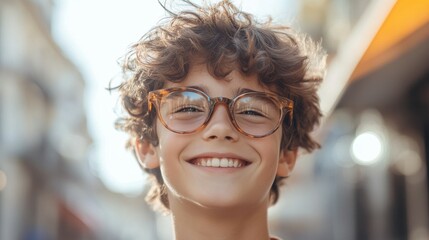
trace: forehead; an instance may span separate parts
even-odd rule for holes
[[[240,72],[241,71],[234,70],[224,78],[217,78],[209,73],[208,69],[206,64],[192,64],[187,75],[183,81],[174,83],[172,82],[167,82],[164,86],[164,88],[176,87],[191,86],[197,86],[203,89],[210,95],[216,95],[220,94],[225,95],[230,95],[236,93],[237,89],[241,89],[245,88],[250,89],[255,91],[266,92],[274,93],[274,91],[269,87],[261,83],[258,78],[257,74],[250,75],[246,75]]]

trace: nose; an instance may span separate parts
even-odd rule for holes
[[[227,104],[216,104],[211,117],[207,125],[203,131],[203,138],[206,140],[225,140],[233,142],[237,141],[239,137],[239,134],[233,125],[230,118]]]

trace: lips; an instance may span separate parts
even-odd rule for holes
[[[204,157],[202,158],[197,158],[190,161],[188,161],[192,164],[205,167],[226,168],[238,168],[243,167],[249,164],[249,162],[239,159],[235,158],[231,158],[221,157],[222,158],[214,157]]]

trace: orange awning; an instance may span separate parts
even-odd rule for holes
[[[429,37],[429,0],[398,0],[395,4],[375,36],[356,67],[350,79],[352,81],[363,76],[394,59],[400,56],[405,51],[414,46],[422,40]]]

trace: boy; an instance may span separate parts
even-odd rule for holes
[[[311,151],[319,146],[309,135],[321,116],[316,90],[323,77],[324,65],[324,55],[316,44],[285,27],[275,26],[270,23],[259,23],[249,14],[241,11],[227,0],[212,5],[198,6],[187,1],[195,10],[176,13],[167,10],[171,16],[149,32],[138,42],[132,46],[123,63],[124,79],[119,88],[122,103],[128,114],[117,122],[117,126],[131,135],[130,143],[142,165],[154,179],[153,185],[146,199],[157,208],[170,212],[173,222],[175,240],[223,239],[262,240],[277,239],[269,236],[267,222],[267,208],[278,200],[280,181],[287,177],[293,169],[299,148]]]

